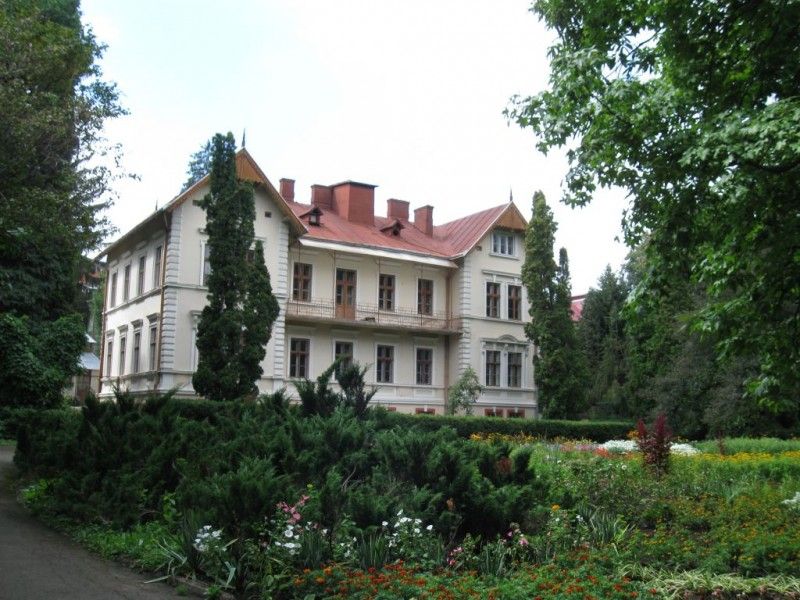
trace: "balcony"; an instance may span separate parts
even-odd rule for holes
[[[389,330],[400,330],[447,334],[459,333],[461,329],[461,318],[448,316],[444,313],[433,313],[429,315],[419,314],[415,311],[399,307],[393,311],[379,310],[376,305],[357,304],[353,307],[337,307],[332,300],[320,300],[316,299],[309,302],[291,300],[287,301],[286,321],[290,323],[313,322],[345,323],[349,326],[363,328]]]

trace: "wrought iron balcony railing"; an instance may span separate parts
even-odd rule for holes
[[[408,308],[398,307],[393,311],[380,310],[377,305],[357,304],[353,306],[336,306],[333,300],[323,300],[315,299],[309,302],[292,300],[287,301],[286,321],[328,321],[345,322],[353,326],[372,328],[405,329],[454,333],[461,330],[461,318],[449,316],[444,313],[420,314]]]

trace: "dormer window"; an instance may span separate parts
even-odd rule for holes
[[[381,232],[395,236],[399,236],[401,231],[404,227],[402,223],[398,220],[396,218],[393,222],[381,228]]]
[[[514,234],[506,231],[497,231],[493,233],[492,242],[492,253],[504,256],[515,256],[515,239]]]
[[[321,218],[322,212],[319,208],[315,206],[311,210],[308,214],[308,219],[309,225],[315,226],[319,226],[321,223]]]

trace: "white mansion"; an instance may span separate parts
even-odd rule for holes
[[[266,349],[259,389],[266,394],[284,387],[293,394],[293,378],[314,378],[338,357],[370,366],[367,380],[380,389],[373,402],[401,412],[443,413],[449,386],[471,365],[485,387],[475,413],[511,417],[534,417],[537,411],[531,346],[522,329],[529,310],[520,277],[525,221],[513,201],[434,227],[432,206],[417,207],[411,220],[407,201],[388,199],[385,217],[374,215],[374,186],[348,181],[329,186],[313,185],[308,205],[295,201],[293,180],[282,179],[277,191],[245,149],[237,153],[238,177],[254,182],[256,211],[255,236],[264,243],[266,262],[281,310]],[[205,212],[196,202],[208,192],[207,176],[123,235],[103,252],[108,268],[103,321],[100,396],[109,397],[115,384],[134,392],[163,391],[179,386],[179,395],[194,396],[191,380],[198,359],[195,341],[197,322],[206,300],[205,278],[208,273]]]

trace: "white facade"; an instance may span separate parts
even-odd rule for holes
[[[343,242],[316,240],[266,179],[255,187],[255,235],[263,244],[273,289],[281,309],[266,350],[259,390],[265,393],[284,388],[293,393],[292,378],[302,375],[312,379],[331,364],[339,352],[370,368],[366,380],[380,389],[372,402],[403,412],[444,412],[448,388],[469,365],[475,369],[486,388],[476,407],[476,414],[496,411],[504,416],[536,416],[532,345],[525,338],[523,326],[529,310],[521,279],[523,236],[520,230],[489,228],[465,254],[448,259]],[[195,396],[190,379],[198,361],[195,340],[197,321],[206,301],[207,288],[203,284],[205,247],[205,212],[196,202],[208,192],[207,181],[202,181],[112,244],[106,252],[108,269],[102,343],[100,396],[109,397],[115,385],[138,392],[179,388],[178,395]],[[239,160],[251,160],[248,155],[240,153]]]

